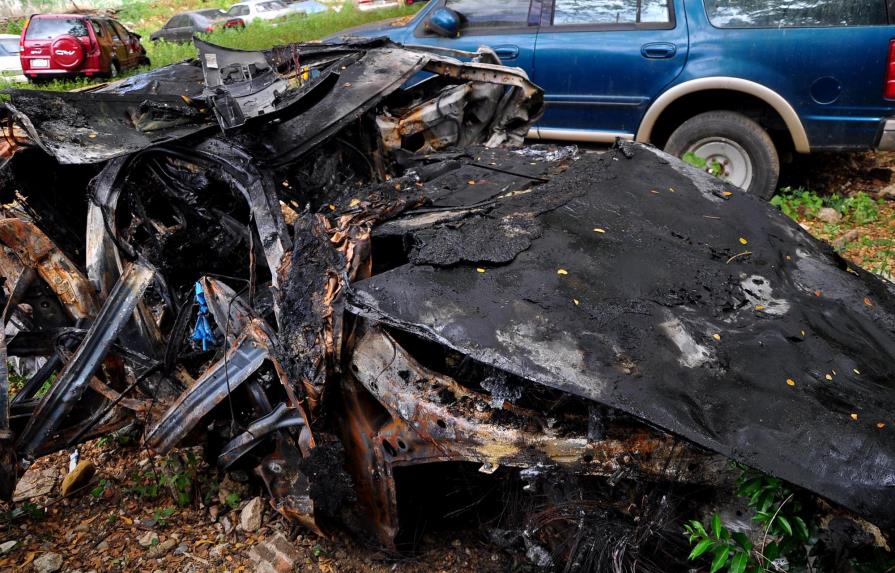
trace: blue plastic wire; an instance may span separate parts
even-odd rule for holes
[[[199,307],[199,312],[196,324],[191,338],[197,345],[201,344],[202,350],[205,351],[210,347],[215,346],[217,342],[208,317],[209,311],[204,291],[200,283],[196,281],[195,286],[195,301]]]

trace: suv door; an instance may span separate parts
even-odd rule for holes
[[[126,38],[121,38],[112,26],[110,21],[103,19],[102,23],[108,38],[110,38],[111,52],[116,60],[117,60],[119,69],[123,69],[127,67],[129,63],[129,54],[126,43]]]
[[[545,90],[546,112],[537,128],[540,137],[611,142],[617,137],[633,138],[642,117],[653,99],[681,73],[688,55],[688,30],[681,0],[548,0],[537,38],[533,80]]]
[[[128,68],[137,66],[140,58],[140,51],[134,36],[125,29],[123,25],[116,21],[110,19],[109,24],[115,33],[125,46],[126,57],[126,61],[122,61],[123,65]]]
[[[426,25],[429,18],[424,18],[413,31],[413,36],[407,39],[408,44],[422,44],[469,51],[476,51],[480,45],[486,45],[494,49],[505,65],[521,67],[531,76],[533,69],[535,43],[538,23],[540,19],[541,3],[537,0],[504,0],[500,2],[485,0],[442,0],[429,13],[442,6],[455,10],[466,20],[457,38],[445,38],[428,31]]]

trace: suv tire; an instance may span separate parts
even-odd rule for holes
[[[709,161],[706,171],[713,168],[726,171],[724,179],[767,201],[774,195],[780,172],[779,157],[775,146],[769,135],[758,123],[742,114],[729,111],[712,111],[697,115],[684,122],[673,132],[665,146],[666,153],[682,158],[689,152]]]

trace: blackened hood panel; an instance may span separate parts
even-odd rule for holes
[[[634,415],[730,457],[826,496],[887,527],[895,524],[895,300],[889,285],[847,263],[772,207],[650,148],[634,145],[602,155],[581,157],[568,171],[530,192],[501,200],[483,216],[480,209],[463,220],[408,230],[411,263],[355,284],[349,294],[350,311],[436,341],[529,380],[601,402]]]

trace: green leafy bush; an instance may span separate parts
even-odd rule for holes
[[[752,521],[762,530],[762,538],[757,547],[745,533],[731,531],[722,524],[719,514],[712,515],[708,530],[699,520],[692,520],[686,523],[684,533],[694,547],[689,556],[691,561],[709,553],[712,558],[710,573],[725,570],[729,573],[754,573],[774,570],[772,563],[783,556],[791,563],[804,563],[807,559],[807,543],[810,538],[809,528],[802,514],[804,507],[799,496],[779,479],[739,466],[742,472],[737,484],[737,495],[747,499],[749,508],[753,511]]]
[[[783,189],[771,200],[771,204],[779,208],[784,214],[796,220],[815,217],[821,208],[828,207],[835,210],[844,217],[849,218],[858,225],[862,225],[876,221],[879,217],[879,202],[863,192],[846,197],[837,194],[822,196],[813,191],[802,188],[794,189],[788,187]]]

